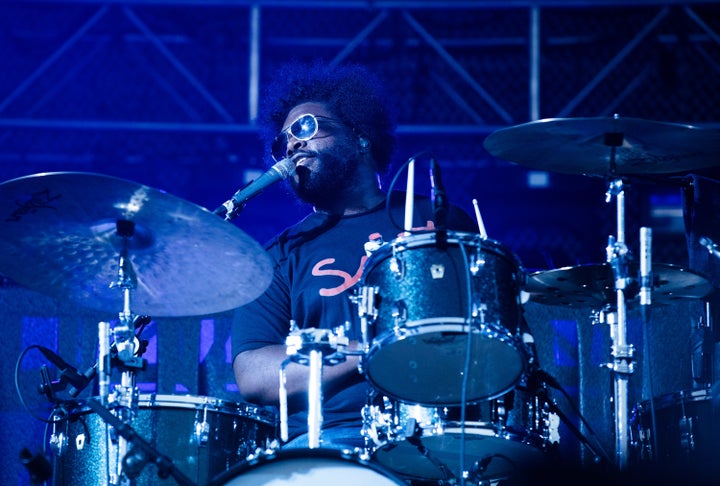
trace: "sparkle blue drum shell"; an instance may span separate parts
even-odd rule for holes
[[[137,416],[128,423],[137,434],[161,454],[171,459],[181,472],[197,485],[205,485],[214,477],[259,450],[264,450],[277,441],[277,426],[275,414],[265,409],[248,404],[231,402],[204,396],[150,394],[139,396]],[[55,422],[50,441],[62,445],[53,456],[53,484],[60,486],[80,486],[109,484],[109,471],[116,472],[118,461],[123,459],[118,452],[117,441],[118,435],[97,414],[81,405],[64,417]],[[159,479],[155,464],[147,463],[133,484],[137,486],[163,484],[169,481]]]
[[[446,244],[438,244],[435,233],[422,234],[399,238],[375,251],[366,261],[360,286],[376,289],[375,306],[377,315],[368,327],[369,349],[364,358],[364,370],[370,383],[384,394],[402,401],[423,404],[457,405],[462,403],[462,390],[465,385],[467,401],[490,399],[506,393],[516,385],[526,368],[527,357],[520,334],[520,287],[523,276],[519,260],[500,243],[467,233],[449,232]],[[463,376],[467,365],[469,376]]]

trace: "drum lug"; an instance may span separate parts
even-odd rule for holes
[[[479,318],[479,323],[484,326],[485,323],[485,314],[487,310],[487,305],[483,303],[479,304],[474,301],[472,309],[472,316],[475,320]]]
[[[51,436],[49,442],[50,446],[56,456],[62,456],[67,449],[68,445],[68,438],[65,434],[61,432],[57,433],[54,432]]]
[[[364,286],[364,285],[356,288],[353,294],[349,298],[351,302],[357,306],[358,317],[368,319],[373,322],[378,317],[377,301],[379,293],[379,286]]]
[[[361,434],[364,438],[368,448],[371,440],[374,448],[379,445],[391,435],[389,431],[390,427],[390,414],[382,412],[379,406],[366,404],[362,410],[363,425],[361,430]]]
[[[392,274],[396,280],[403,280],[405,273],[405,266],[404,262],[399,256],[393,255],[389,261],[389,269]]]
[[[199,446],[203,446],[208,444],[210,433],[210,426],[205,417],[203,417],[202,423],[196,419],[194,425],[194,429],[193,437],[194,443]]]
[[[560,417],[558,414],[554,413],[548,411],[545,421],[545,428],[547,432],[545,433],[543,438],[547,444],[559,444],[561,439],[560,432]]]
[[[470,272],[472,276],[476,276],[479,272],[484,266],[486,262],[482,251],[480,246],[477,246],[474,256],[470,259],[469,268]]]
[[[367,286],[363,285],[358,287],[350,297],[351,302],[357,307],[358,315],[361,327],[361,339],[362,349],[364,353],[368,353],[370,346],[369,325],[375,322],[378,316],[378,304],[379,286]],[[363,368],[363,359],[358,364],[358,369],[360,373],[364,373]]]
[[[685,454],[689,454],[695,450],[695,445],[693,427],[693,421],[692,417],[688,417],[684,415],[679,420],[678,428],[680,436],[680,445],[681,449]]]
[[[506,429],[507,423],[507,410],[505,404],[504,397],[499,397],[496,401],[495,419],[494,421],[497,433],[501,432]]]
[[[404,300],[397,300],[393,303],[391,315],[394,321],[394,328],[395,332],[398,332],[401,326],[407,319],[407,307]]]

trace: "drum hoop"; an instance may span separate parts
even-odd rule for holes
[[[706,400],[712,398],[710,387],[705,388],[677,391],[657,396],[652,399],[643,400],[639,405],[639,409],[643,411],[650,408],[650,402],[652,401],[655,407],[663,408],[684,402],[689,403]]]
[[[382,475],[400,485],[404,484],[391,470],[363,456],[358,452],[347,449],[316,448],[312,449],[300,448],[290,448],[288,449],[275,449],[267,450],[251,456],[245,461],[231,467],[214,478],[208,486],[220,486],[230,480],[239,477],[240,473],[248,472],[256,466],[260,466],[271,463],[276,460],[300,460],[323,459],[338,460],[365,467]]]
[[[475,436],[494,437],[518,441],[524,440],[530,434],[526,433],[520,433],[507,427],[498,428],[497,424],[491,422],[465,421],[464,434],[467,436]],[[458,421],[452,421],[443,426],[443,434],[461,434],[463,429],[462,423]]]
[[[475,327],[473,334],[480,335],[505,344],[517,344],[518,338],[510,333],[508,329],[495,323],[486,323],[486,328],[482,330],[477,329],[476,326],[468,326],[465,319],[461,317],[434,317],[432,318],[422,319],[405,322],[402,327],[397,329],[398,332],[387,332],[379,336],[379,339],[374,340],[368,355],[374,354],[375,348],[384,347],[388,344],[431,332],[441,332],[443,333],[454,332],[461,334],[467,333],[469,327]],[[501,333],[496,329],[506,330],[508,333]],[[519,346],[512,346],[516,348]]]
[[[205,410],[250,418],[256,420],[273,424],[276,420],[275,414],[271,411],[254,405],[241,402],[235,402],[209,396],[199,395],[145,394],[140,394],[138,400],[139,406],[150,408],[177,408],[195,410]]]
[[[483,239],[479,234],[466,232],[447,231],[447,244],[458,244],[461,240],[464,245],[479,246],[486,250],[497,254],[512,262],[519,273],[522,266],[519,257],[508,247],[499,241],[487,238]],[[401,236],[380,247],[371,254],[365,264],[367,268],[371,267],[375,260],[385,258],[394,251],[403,251],[420,247],[434,245],[437,240],[435,231]]]
[[[197,411],[217,412],[239,417],[248,418],[259,422],[263,422],[272,427],[277,423],[277,415],[271,410],[253,405],[240,402],[234,402],[209,396],[191,395],[139,394],[136,406],[143,409],[183,409]],[[84,403],[83,399],[76,400],[77,407],[65,416],[63,416],[61,421],[68,420],[78,416],[95,413]],[[117,408],[118,404],[113,404],[110,408]],[[89,397],[93,399],[97,397]]]

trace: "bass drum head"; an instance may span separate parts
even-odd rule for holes
[[[356,453],[331,449],[287,449],[274,452],[261,454],[233,467],[213,480],[209,486],[280,486],[284,485],[305,486],[336,485],[349,486],[396,486],[406,484],[377,465],[361,459]]]

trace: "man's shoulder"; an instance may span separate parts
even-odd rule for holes
[[[272,254],[281,255],[286,255],[294,248],[312,238],[319,233],[328,225],[327,216],[320,213],[313,212],[294,224],[284,229],[265,244],[265,249]]]

